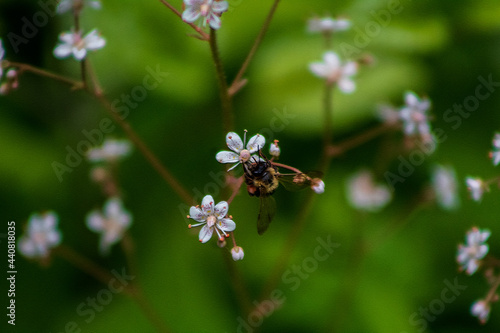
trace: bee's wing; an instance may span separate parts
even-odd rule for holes
[[[311,172],[306,172],[302,174],[310,178],[309,180],[305,180],[304,182],[299,184],[295,182],[294,183],[294,178],[298,175],[302,175],[300,174],[280,174],[278,177],[279,182],[289,191],[298,191],[307,188],[311,186],[311,182],[310,180],[314,178],[322,178],[322,173],[318,171],[309,171]]]
[[[260,195],[260,209],[257,222],[257,226],[258,234],[261,235],[266,231],[275,215],[276,211],[276,202],[272,196],[266,196]]]

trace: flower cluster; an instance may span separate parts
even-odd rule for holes
[[[10,68],[5,71],[3,67],[3,62],[5,54],[5,50],[3,46],[3,42],[0,38],[0,95],[6,95],[13,90],[17,89],[19,86],[18,74],[18,70],[14,68]]]
[[[465,270],[468,275],[471,275],[475,273],[479,267],[480,261],[488,252],[489,247],[486,242],[490,235],[490,230],[481,230],[475,227],[474,227],[467,232],[466,241],[466,245],[462,244],[458,246],[457,262],[461,265],[460,269]]]
[[[351,26],[351,22],[347,19],[342,18],[336,19],[329,17],[325,17],[321,18],[317,17],[308,20],[307,30],[312,33],[318,32],[325,33],[331,33],[348,30]]]

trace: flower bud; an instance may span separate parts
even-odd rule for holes
[[[231,249],[231,251],[232,257],[234,261],[242,260],[244,257],[244,252],[242,248],[238,246],[236,246]]]

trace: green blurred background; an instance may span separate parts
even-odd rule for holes
[[[318,197],[286,269],[314,255],[318,236],[341,245],[295,288],[284,279],[278,286],[287,300],[263,322],[260,332],[423,332],[422,315],[411,316],[439,300],[447,279],[468,287],[425,325],[430,332],[492,332],[500,329],[499,306],[493,306],[490,321],[483,327],[469,313],[470,304],[485,295],[489,287],[479,273],[469,277],[458,272],[455,260],[457,243],[463,242],[465,232],[473,225],[491,230],[490,253],[500,255],[497,188],[478,204],[468,199],[463,180],[467,175],[490,177],[497,175],[488,155],[494,133],[500,129],[499,92],[493,92],[456,130],[442,119],[445,111],[474,93],[480,76],[500,80],[500,3],[496,1],[400,1],[401,11],[362,48],[359,56],[372,55],[374,64],[362,68],[356,80],[358,89],[351,95],[334,94],[335,139],[341,140],[376,125],[375,105],[386,101],[401,106],[404,91],[411,90],[430,97],[433,103],[434,127],[443,128],[449,137],[406,182],[397,186],[392,204],[377,214],[362,214],[350,208],[344,194],[345,179],[355,170],[378,163],[378,147],[386,142],[381,137],[334,160],[325,178],[326,192]],[[217,151],[226,149],[217,86],[208,45],[186,35],[194,32],[158,1],[131,1],[104,0],[102,10],[84,9],[82,25],[86,31],[97,27],[108,41],[105,48],[89,56],[111,102],[141,84],[149,66],[169,73],[167,78],[131,111],[127,119],[167,167],[194,196],[213,180],[210,175],[225,170],[214,158]],[[74,148],[84,137],[81,131],[94,129],[107,114],[100,105],[81,92],[70,92],[66,85],[29,74],[22,76],[19,89],[0,99],[0,197],[4,234],[7,221],[16,220],[18,234],[31,212],[52,209],[59,214],[64,243],[111,270],[121,270],[125,261],[118,245],[106,259],[99,256],[97,235],[85,228],[84,217],[91,209],[101,207],[105,199],[97,186],[89,181],[89,164],[83,162],[59,182],[50,164],[54,161],[64,163],[67,145]],[[126,206],[135,216],[131,231],[136,243],[140,280],[150,301],[174,332],[238,332],[240,310],[224,259],[214,241],[200,245],[196,230],[190,231],[179,208],[182,201],[159,177],[137,150],[121,166],[119,175]],[[266,37],[246,75],[250,82],[234,99],[235,131],[263,132],[271,127],[277,110],[292,114],[289,123],[273,136],[281,141],[282,161],[304,170],[316,169],[321,152],[322,122],[321,114],[322,83],[307,71],[308,62],[320,60],[324,50],[321,36],[306,33],[306,20],[315,14],[346,15],[359,30],[376,18],[372,15],[388,8],[392,1],[282,0]],[[154,332],[153,327],[130,298],[120,293],[89,323],[76,313],[77,306],[100,291],[104,286],[57,256],[46,269],[17,255],[16,325],[2,332],[64,332],[66,323],[73,320],[83,332]],[[237,224],[236,236],[246,255],[236,266],[252,300],[256,300],[281,251],[307,193],[276,192],[278,213],[266,235],[257,235],[255,225],[259,202],[241,190],[229,209]],[[58,60],[51,55],[59,33],[72,27],[71,14],[51,18],[16,54],[5,36],[10,32],[21,34],[24,16],[30,21],[41,8],[37,1],[3,0],[0,4],[0,32],[9,60],[26,63],[77,78],[79,66],[74,59]],[[272,1],[229,1],[231,10],[223,16],[219,39],[221,54],[229,80],[235,76],[263,22]],[[462,206],[455,212],[444,212],[433,204],[411,210],[429,179],[429,171],[436,162],[455,166],[459,179]],[[336,36],[334,50],[342,42],[353,44],[357,33],[355,29]],[[112,135],[120,138],[125,135],[118,129]],[[228,198],[213,193],[217,202]],[[2,253],[6,253],[6,241],[2,240]],[[182,1],[171,2],[179,9]]]

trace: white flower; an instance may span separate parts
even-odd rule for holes
[[[324,193],[325,188],[325,184],[324,183],[321,179],[317,178],[313,178],[311,182],[311,188],[315,193],[320,194]]]
[[[58,217],[55,212],[51,211],[41,214],[33,214],[29,217],[26,234],[20,237],[18,244],[20,253],[29,258],[44,258],[48,256],[50,249],[59,245],[62,239],[61,232],[57,229]]]
[[[476,227],[472,227],[467,233],[466,237],[467,245],[459,244],[458,249],[458,253],[456,258],[457,262],[461,265],[460,269],[465,270],[468,275],[472,275],[477,270],[479,266],[479,262],[487,253],[489,249],[488,245],[484,244],[491,234],[489,230],[485,229],[481,230]]]
[[[111,246],[121,240],[125,231],[129,228],[132,223],[132,216],[128,211],[124,209],[121,199],[115,197],[107,200],[103,208],[103,213],[97,210],[94,210],[89,213],[86,218],[86,224],[89,229],[97,233],[101,233],[100,246],[100,250],[102,254],[108,254]]]
[[[349,20],[340,18],[341,19],[334,19],[330,17],[326,17],[324,18],[313,18],[308,21],[308,31],[313,32],[332,33],[332,32],[348,30],[351,26],[351,22]]]
[[[490,152],[490,157],[493,161],[493,163],[496,167],[500,162],[500,133],[495,133],[495,135],[493,141],[493,150],[494,151]]]
[[[380,184],[375,184],[372,173],[367,170],[363,170],[356,173],[347,180],[346,187],[346,192],[348,200],[353,207],[357,209],[374,212],[379,210],[389,203],[392,198],[392,194],[387,186]]]
[[[458,207],[460,203],[458,193],[458,185],[455,172],[452,167],[448,167],[437,165],[434,169],[432,176],[432,183],[433,187],[436,197],[437,202],[443,209],[450,210],[454,209]]]
[[[184,0],[186,7],[182,15],[182,19],[186,22],[192,23],[202,17],[203,26],[206,26],[207,21],[212,29],[219,29],[221,25],[220,14],[224,12],[228,9],[228,1],[201,0]]]
[[[62,0],[57,6],[56,12],[59,14],[62,14],[69,11],[70,10],[76,6],[74,5],[81,6],[85,3],[85,5],[95,9],[101,9],[101,5],[100,1],[96,0],[85,0],[87,1],[79,0]]]
[[[96,29],[95,29],[90,32],[83,38],[81,36],[81,32],[65,32],[60,34],[59,38],[62,43],[56,46],[54,50],[54,57],[61,59],[66,58],[73,54],[74,58],[78,60],[81,60],[85,58],[87,54],[87,51],[100,49],[104,47],[106,43],[105,39],[102,38]]]
[[[251,155],[257,152],[264,147],[265,143],[265,139],[261,134],[257,134],[251,138],[246,146],[246,149],[244,149],[244,141],[242,141],[239,135],[234,132],[229,132],[226,137],[226,141],[228,148],[233,151],[221,151],[216,154],[216,158],[219,163],[237,163],[227,171],[229,171],[235,168],[238,164],[248,162],[252,156],[253,157],[258,160],[259,159],[258,155]],[[245,130],[244,140],[246,141],[246,132]]]
[[[129,155],[131,150],[131,146],[129,140],[106,139],[103,143],[101,147],[91,148],[87,153],[87,158],[92,162],[100,162],[105,161],[112,162],[120,159]]]
[[[410,91],[405,94],[405,106],[400,111],[400,117],[404,125],[404,131],[406,135],[419,135],[423,140],[427,142],[431,140],[431,127],[429,121],[429,116],[427,112],[430,108],[431,104],[430,100],[426,98],[421,99],[413,92]]]
[[[490,307],[489,303],[484,300],[478,300],[472,304],[470,311],[472,315],[478,318],[481,324],[485,324],[487,321],[489,317],[490,311]]]
[[[244,252],[242,248],[238,246],[236,246],[231,249],[231,254],[234,261],[242,260],[244,257]]]
[[[275,157],[279,157],[280,155],[280,148],[278,144],[279,141],[278,140],[274,140],[274,142],[270,144],[270,155]]]
[[[3,71],[2,62],[5,55],[5,50],[3,46],[3,42],[1,38],[0,41],[0,80],[1,80],[3,75]]]
[[[355,89],[355,84],[351,77],[357,73],[357,63],[352,61],[342,64],[340,58],[335,52],[329,51],[323,55],[323,62],[315,62],[310,64],[309,68],[312,73],[318,77],[326,79],[330,83],[336,82],[338,85],[340,90],[345,93],[352,93]]]
[[[189,228],[195,227],[203,225],[199,233],[199,242],[206,243],[211,237],[215,229],[220,241],[224,241],[224,236],[228,237],[229,236],[226,232],[234,231],[236,226],[234,221],[230,218],[226,218],[228,210],[228,204],[226,201],[222,201],[214,206],[214,201],[211,195],[206,195],[202,201],[201,208],[198,206],[192,206],[190,209],[190,215],[187,217],[201,223],[193,225],[189,224]]]
[[[485,183],[479,178],[467,177],[466,180],[467,187],[470,193],[473,200],[476,201],[480,201],[482,198],[484,192],[487,188]]]

